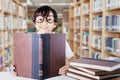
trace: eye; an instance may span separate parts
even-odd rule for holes
[[[44,18],[40,18],[39,21],[42,21],[43,19]]]
[[[48,22],[54,22],[54,18],[52,16],[48,16],[47,19]]]
[[[50,21],[53,20],[49,18],[46,20]]]

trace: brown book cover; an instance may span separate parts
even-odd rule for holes
[[[120,62],[117,62],[105,60],[96,59],[90,58],[79,58],[81,59],[77,59],[70,62],[71,67],[72,66],[76,66],[88,68],[97,69],[107,71],[112,71],[120,68]]]
[[[120,69],[119,69],[112,71],[106,71],[95,69],[90,68],[86,68],[82,67],[72,66],[74,68],[88,73],[94,75],[104,75],[113,74],[120,73]]]
[[[18,76],[26,77],[28,78],[32,78],[40,80],[58,75],[59,68],[60,68],[65,65],[65,34],[59,33],[61,34],[42,34],[26,33],[15,33],[14,36],[14,62]]]
[[[65,42],[66,38],[65,40],[65,35],[61,33],[62,34],[50,34],[50,35],[48,34],[42,35],[43,43],[43,77],[44,79],[49,77],[58,76],[59,74],[58,75],[59,68],[63,67],[65,64]]]
[[[14,64],[16,68],[17,75],[23,77],[38,79],[42,78],[43,77],[39,76],[39,72],[40,72],[42,67],[42,63],[40,63],[41,61],[41,57],[43,57],[39,55],[42,55],[42,51],[41,46],[42,48],[41,44],[42,46],[42,38],[41,40],[40,35],[36,36],[36,38],[35,35],[23,33],[15,33],[14,36]],[[34,36],[35,38],[34,40]]]
[[[82,75],[68,71],[66,75],[70,77],[74,78],[78,80],[95,80],[95,79]]]
[[[95,79],[99,79],[98,80],[102,79],[106,79],[115,77],[119,77],[120,75],[120,73],[116,74],[112,74],[108,75],[97,76],[87,73],[83,71],[72,68],[69,68],[68,71],[81,75]]]
[[[119,77],[112,78],[109,80],[120,80],[120,75]]]

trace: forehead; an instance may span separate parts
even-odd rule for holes
[[[45,16],[42,16],[41,14],[36,17],[37,20]],[[48,16],[53,16],[53,13],[51,12],[50,11],[49,15],[45,15]]]
[[[38,16],[45,16],[54,15],[50,10],[49,14],[46,14],[42,13],[44,14],[39,13]]]
[[[50,11],[49,15],[53,15],[54,14]]]

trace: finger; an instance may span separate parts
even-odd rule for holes
[[[65,74],[66,73],[68,69],[67,68],[65,69],[59,70],[59,74]]]
[[[64,66],[58,70],[68,69],[66,68],[68,68],[67,64],[66,66]]]
[[[63,70],[58,73],[62,75],[67,73],[67,71]]]

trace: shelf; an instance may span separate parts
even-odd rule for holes
[[[111,33],[113,33],[120,34],[120,31],[114,31],[106,30],[106,32]]]
[[[119,57],[120,59],[120,54],[108,52],[108,51],[105,50],[103,51],[109,55],[116,56],[114,57]]]
[[[20,2],[17,0],[0,0],[1,5],[0,6],[0,44],[1,42],[0,47],[2,44],[2,47],[0,49],[0,55],[2,55],[2,59],[3,59],[2,63],[0,65],[2,64],[3,66],[2,70],[0,71],[7,71],[9,67],[9,71],[10,70],[10,66],[8,65],[14,65],[13,56],[14,58],[13,47],[13,36],[14,32],[21,31],[18,29],[22,29],[24,24],[25,27],[24,30],[27,30],[27,26],[24,21],[27,21],[26,17],[27,15],[27,6],[21,5],[20,6]],[[18,13],[20,13],[22,15],[20,20],[19,15]],[[24,10],[22,10],[18,7],[21,6],[21,8]],[[22,32],[24,32],[23,30]],[[7,70],[6,68],[7,66]]]
[[[102,50],[95,47],[91,47],[93,46],[90,47],[96,51],[101,52]]]
[[[107,0],[82,0],[79,2],[76,1],[78,0],[73,0],[74,5],[73,5],[70,7],[69,7],[71,11],[70,10],[69,14],[70,12],[69,17],[73,17],[71,18],[73,19],[69,18],[70,27],[69,30],[70,30],[69,35],[76,34],[74,33],[79,32],[79,39],[80,37],[79,45],[72,45],[73,50],[77,55],[78,48],[82,50],[82,46],[87,46],[89,50],[89,56],[91,59],[92,53],[96,52],[100,52],[101,53],[101,57],[102,59],[106,59],[108,56],[111,57],[113,56],[120,57],[120,55],[116,54],[115,55],[111,53],[107,52],[105,52],[103,48],[107,46],[111,46],[118,50],[119,48],[120,50],[120,27],[119,29],[120,25],[120,3],[118,2],[111,3],[107,3]],[[77,30],[76,23],[78,18],[79,20],[79,22],[78,22],[80,26]],[[77,15],[79,15],[79,17],[77,17],[73,14],[77,12],[81,12]],[[73,36],[69,36],[71,37],[68,39],[74,40]],[[74,41],[73,42],[72,44],[76,44],[76,42]],[[111,9],[107,9],[108,6]],[[77,10],[74,10],[78,8],[81,8]],[[83,44],[87,42],[89,43],[87,44]],[[81,53],[78,54],[82,54],[82,51],[79,52]],[[120,0],[116,0],[116,1],[120,1]],[[72,30],[71,32],[71,28],[72,26]],[[87,33],[88,31],[89,33],[89,34]],[[101,49],[98,49],[99,47]],[[82,57],[82,55],[79,56]],[[77,51],[75,51],[76,49]],[[117,8],[114,8],[115,7]],[[109,41],[106,41],[107,40]],[[98,48],[97,47],[98,45]]]

